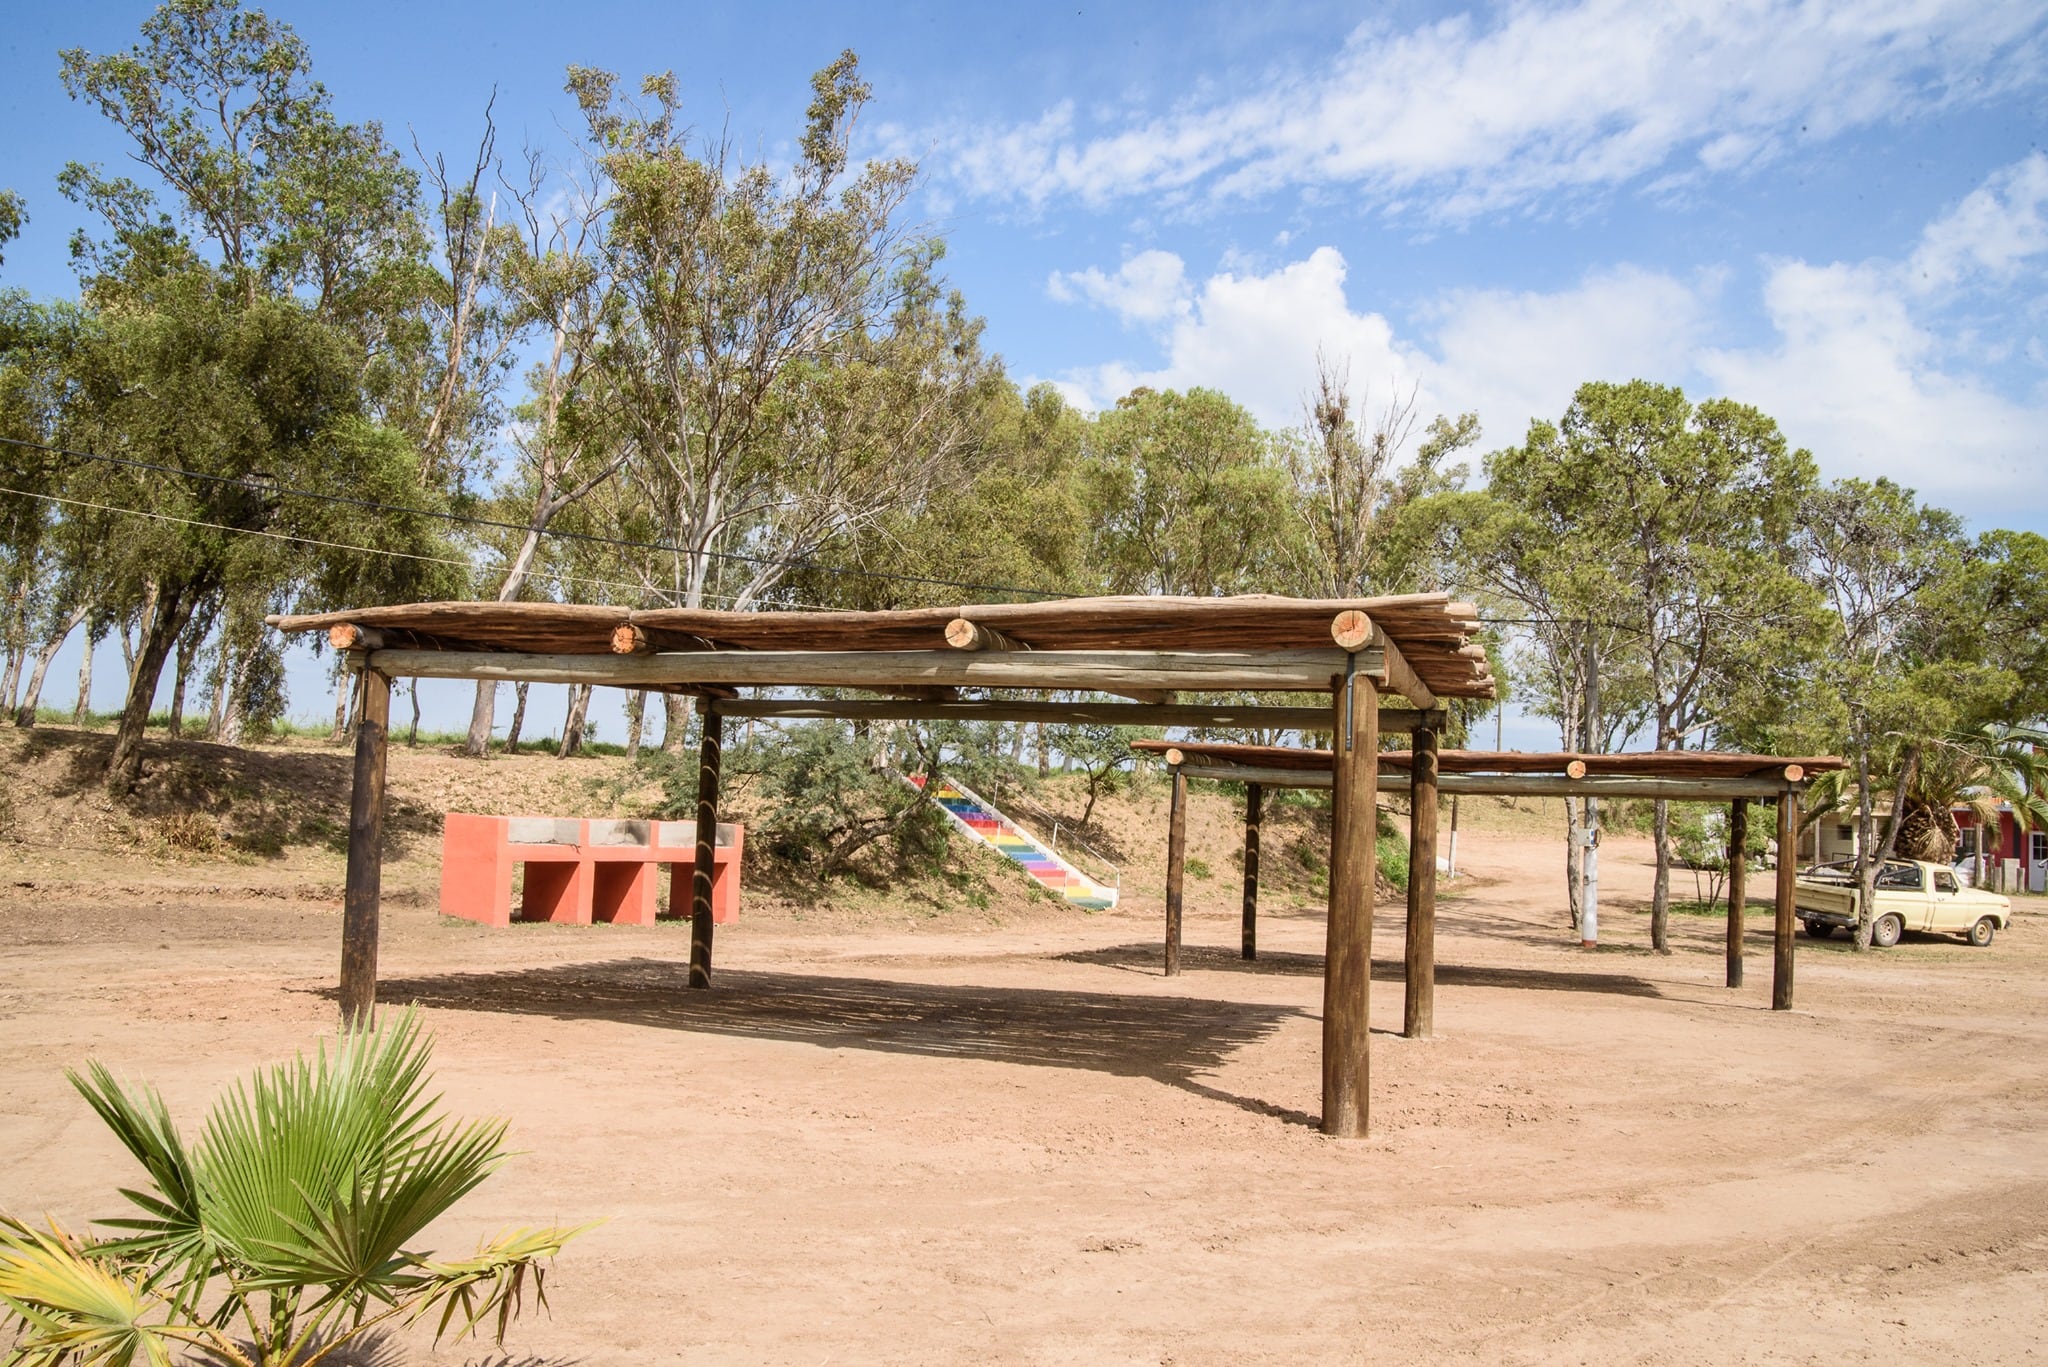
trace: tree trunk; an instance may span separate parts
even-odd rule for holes
[[[221,740],[228,713],[229,663],[224,642],[216,650],[212,682],[213,690],[206,736],[210,740]]]
[[[106,770],[107,787],[118,797],[130,792],[140,776],[144,733],[162,669],[197,600],[204,596],[206,585],[159,584],[141,636],[114,745]]]
[[[478,681],[469,725],[464,746],[464,753],[473,757],[480,757],[488,751],[489,739],[494,723],[496,683],[488,681]],[[521,698],[522,707],[524,699],[522,691]]]
[[[92,675],[96,636],[89,626],[83,643],[78,681],[77,699],[74,706],[73,725],[83,728],[89,718]]]
[[[407,741],[408,748],[416,748],[420,719],[420,704],[418,696],[419,679],[414,678],[409,681],[409,695],[411,710],[411,715]]]
[[[556,757],[566,759],[580,754],[583,746],[585,719],[592,690],[592,685],[571,685],[569,691],[569,704]]]
[[[630,764],[638,760],[642,748],[646,698],[646,690],[635,690],[630,692],[625,707],[627,723],[626,760]]]
[[[80,607],[71,613],[37,654],[33,669],[14,717],[16,727],[25,729],[33,727],[45,677],[52,661],[73,630],[87,617],[88,608]]]
[[[25,576],[14,588],[9,605],[4,637],[0,641],[7,651],[7,662],[4,675],[0,675],[0,701],[8,711],[14,710],[23,664],[28,651],[28,582]]]
[[[1567,820],[1567,899],[1570,924],[1573,932],[1582,932],[1584,923],[1583,890],[1584,849],[1583,844],[1584,825],[1580,805],[1575,799],[1565,798],[1564,803]]]
[[[329,743],[340,744],[347,738],[350,704],[355,691],[353,684],[354,678],[341,659],[336,660],[337,684],[334,721]]]
[[[1047,726],[1044,721],[1036,722],[1035,743],[1038,773],[1040,778],[1049,777],[1051,770]]]
[[[170,710],[168,733],[172,738],[179,738],[182,733],[184,707],[189,677],[203,639],[203,633],[190,629],[181,633],[176,649],[174,687]]]
[[[529,683],[521,682],[515,685],[515,709],[509,726],[505,747],[506,754],[515,753],[523,725],[528,697]]]
[[[665,728],[661,748],[664,753],[681,755],[685,752],[689,712],[688,699],[673,693],[663,695],[665,718]]]
[[[1669,954],[1669,901],[1671,860],[1669,803],[1660,799],[1654,805],[1653,825],[1656,855],[1651,921],[1652,948],[1658,953]]]

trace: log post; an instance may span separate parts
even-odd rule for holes
[[[342,956],[339,987],[341,1017],[344,1027],[368,1026],[375,1005],[381,892],[381,853],[391,679],[372,668],[360,670],[361,699],[354,762],[346,864]]]
[[[1415,730],[1412,749],[1411,824],[1405,957],[1404,1037],[1427,1038],[1433,1034],[1433,1000],[1435,957],[1436,861],[1438,785],[1438,734],[1432,726]]]
[[[699,785],[696,821],[696,844],[691,886],[691,947],[688,985],[694,989],[710,988],[714,929],[712,893],[718,817],[720,772],[722,755],[722,716],[714,700],[706,699],[701,705],[701,740]]]
[[[1259,783],[1246,784],[1246,805],[1242,909],[1241,957],[1247,961],[1256,959],[1256,927],[1263,789]]]
[[[1173,771],[1169,825],[1168,858],[1166,877],[1164,975],[1168,977],[1180,974],[1186,832],[1187,778],[1177,763]]]
[[[1747,799],[1736,799],[1731,803],[1729,825],[1728,907],[1726,937],[1726,987],[1739,989],[1744,983],[1743,939],[1747,892],[1746,847],[1749,803]]]
[[[1323,1084],[1322,1131],[1335,1137],[1358,1138],[1367,1134],[1369,1114],[1369,1002],[1376,863],[1377,691],[1355,653],[1350,656],[1334,694],[1332,817],[1323,1027]]]
[[[1794,986],[1794,954],[1793,931],[1796,890],[1797,855],[1796,848],[1799,823],[1799,800],[1796,793],[1786,792],[1777,799],[1778,842],[1772,1010],[1789,1010],[1793,1008]]]

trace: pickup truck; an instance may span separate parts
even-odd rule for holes
[[[1876,880],[1872,943],[1881,947],[1895,946],[1905,931],[1963,934],[1973,946],[1989,946],[1996,932],[2009,926],[2011,902],[2004,896],[1965,886],[1949,866],[1915,861],[1892,860],[1881,865]],[[1840,928],[1853,929],[1857,922],[1856,905],[1859,894],[1853,861],[1809,867],[1795,882],[1795,910],[1809,936],[1824,939]]]

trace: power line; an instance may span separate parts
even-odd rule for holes
[[[242,528],[128,507],[0,486],[0,494],[20,496],[62,505],[129,516],[236,535],[252,536],[295,544],[419,562],[439,564],[475,572],[476,566],[462,559],[322,540],[260,529]],[[569,572],[548,570],[535,576],[564,583],[574,583],[644,592],[644,584],[603,579]],[[709,598],[727,602],[736,601],[731,595],[707,594]],[[819,605],[799,603],[792,606],[808,609]]]
[[[826,564],[804,558],[783,562],[765,557],[709,549],[699,552],[709,558],[757,566],[786,565],[789,569],[886,581],[1046,599],[1077,597],[1069,592],[984,584]],[[527,534],[534,530],[526,524],[282,486],[268,486],[264,492],[371,511],[396,513],[454,524],[484,527]],[[249,487],[247,478],[197,471],[165,464],[107,455],[28,439],[0,436],[0,444],[44,452],[68,458],[216,483]],[[544,528],[537,535],[617,548],[672,554],[694,554],[668,543],[636,541],[591,533]]]

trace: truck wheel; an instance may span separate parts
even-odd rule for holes
[[[1835,928],[1830,924],[1813,921],[1807,921],[1803,923],[1806,935],[1810,938],[1824,940],[1831,938]]]
[[[1970,928],[1967,937],[1970,944],[1977,947],[1987,947],[1993,942],[1996,928],[1994,919],[1988,916],[1979,918]]]
[[[1872,934],[1872,942],[1876,947],[1889,948],[1895,946],[1900,940],[1903,930],[1903,922],[1901,917],[1895,913],[1887,913],[1880,916],[1873,925]]]

